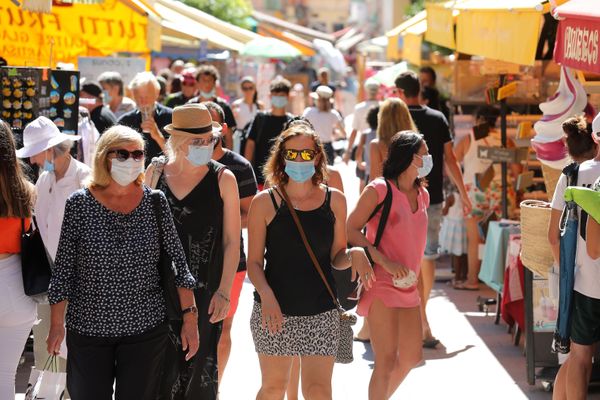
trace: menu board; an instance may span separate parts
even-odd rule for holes
[[[0,67],[0,117],[10,125],[13,130],[20,131],[30,122],[39,116],[45,116],[52,120],[62,132],[69,134],[76,134],[78,126],[79,88],[79,71],[51,70],[47,68],[13,67]]]

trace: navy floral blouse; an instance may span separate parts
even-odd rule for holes
[[[120,337],[134,335],[148,331],[165,321],[165,302],[160,284],[159,271],[160,245],[158,224],[150,188],[144,187],[144,196],[139,205],[129,214],[118,213],[108,209],[95,199],[87,188],[76,192],[67,200],[59,244],[49,291],[50,305],[68,300],[66,322],[67,328],[83,335],[99,337]],[[166,198],[160,192],[160,206],[162,211],[163,243],[177,270],[176,286],[193,289],[196,283],[188,268],[182,246],[174,226]]]

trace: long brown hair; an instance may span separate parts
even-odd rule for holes
[[[31,216],[32,212],[34,196],[33,185],[27,180],[20,163],[16,156],[15,142],[10,128],[4,121],[0,120],[0,217],[9,217],[26,218]]]
[[[290,139],[297,136],[305,136],[310,138],[314,141],[316,154],[318,161],[315,167],[315,173],[312,178],[312,184],[318,185],[324,182],[327,177],[327,168],[326,157],[322,143],[319,137],[311,127],[305,123],[290,124],[289,128],[282,132],[273,145],[271,151],[269,158],[263,168],[264,175],[269,186],[281,186],[289,182],[289,178],[285,171],[285,160],[283,155],[285,148],[285,143]]]
[[[403,131],[418,131],[413,121],[407,106],[400,98],[390,98],[382,102],[378,116],[377,138],[387,147],[390,145],[392,138],[396,133]]]

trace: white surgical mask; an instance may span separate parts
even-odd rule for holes
[[[206,146],[202,146],[188,145],[188,153],[187,158],[189,162],[195,166],[200,166],[208,164],[211,159],[213,153],[214,147],[214,143]]]
[[[136,161],[132,158],[128,158],[128,159],[124,161],[120,161],[116,158],[112,160],[112,164],[110,173],[112,178],[121,186],[126,186],[135,181],[138,177],[144,170],[144,160]]]
[[[421,167],[417,167],[418,171],[418,176],[419,178],[423,178],[427,176],[431,171],[433,167],[433,162],[432,155],[428,154],[423,156],[415,155],[420,158],[421,158],[423,162],[423,166]]]

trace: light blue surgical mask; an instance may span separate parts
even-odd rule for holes
[[[103,90],[103,104],[107,105],[112,101],[112,97],[110,95],[107,90]]]
[[[288,100],[287,96],[272,96],[271,99],[271,103],[274,108],[284,108],[288,105]]]
[[[49,172],[53,172],[55,171],[55,167],[53,162],[51,161],[45,160],[44,163],[43,167],[43,171]]]
[[[298,183],[303,183],[312,178],[315,173],[315,167],[313,162],[297,162],[293,161],[285,160],[285,173],[294,181]]]
[[[216,93],[214,88],[209,92],[200,91],[200,96],[203,98],[211,99],[216,97]]]
[[[415,155],[418,157],[423,161],[423,166],[421,167],[417,167],[418,171],[418,176],[419,178],[423,178],[427,176],[431,171],[433,167],[433,160],[432,155],[428,154],[423,156]]]
[[[200,146],[188,145],[188,153],[187,158],[189,162],[195,166],[202,166],[207,164],[211,159],[213,153],[214,147],[214,143],[206,146]]]

